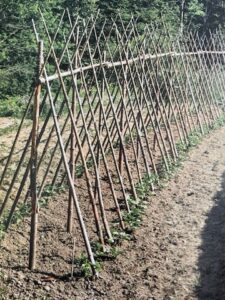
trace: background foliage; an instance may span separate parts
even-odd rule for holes
[[[86,16],[96,12],[99,8],[102,17],[111,17],[119,12],[124,19],[128,19],[132,15],[139,16],[139,22],[146,23],[159,21],[162,17],[165,20],[168,27],[178,30],[183,22],[185,26],[205,32],[209,30],[215,30],[225,24],[225,0],[219,0],[138,0],[98,0],[43,0],[39,1],[29,0],[0,0],[0,100],[0,109],[4,107],[4,103],[16,108],[17,104],[21,102],[21,97],[29,94],[33,83],[36,58],[36,45],[30,20],[39,18],[38,9],[40,7],[47,18],[49,23],[54,25],[54,22],[64,8],[68,7],[74,14],[78,14]]]

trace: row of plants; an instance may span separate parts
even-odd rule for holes
[[[93,273],[93,269],[97,272],[101,269],[103,260],[114,260],[121,253],[120,246],[123,240],[132,240],[136,229],[140,226],[148,204],[150,195],[155,195],[152,191],[152,186],[157,187],[160,189],[164,187],[165,183],[169,181],[182,164],[186,157],[188,151],[199,144],[204,135],[199,131],[194,131],[189,134],[188,141],[188,145],[178,142],[176,146],[179,156],[178,160],[175,162],[171,159],[168,170],[163,165],[159,171],[159,175],[151,174],[151,176],[147,175],[142,178],[142,181],[136,184],[136,190],[138,198],[136,199],[130,196],[128,197],[128,201],[130,208],[130,212],[123,212],[123,219],[126,226],[125,232],[118,229],[117,228],[118,221],[116,219],[112,231],[113,240],[107,240],[104,246],[97,241],[92,241],[92,246],[97,264],[93,266],[90,262],[87,256],[82,252],[79,258],[75,258],[73,263],[79,271],[80,275],[86,277],[90,277]],[[48,201],[55,195],[60,193],[67,188],[63,185],[57,186],[46,185],[43,191],[42,196],[39,202],[40,207],[48,207]],[[31,209],[30,203],[27,202],[19,204],[12,218],[11,223],[14,224],[18,224],[26,217],[30,215]],[[223,115],[215,121],[211,127],[204,127],[205,134],[222,126],[225,124],[225,115]],[[5,216],[0,224],[0,240],[4,238],[5,232],[5,220],[7,220],[7,214]],[[83,174],[83,170],[82,166],[77,166],[76,173],[77,177],[81,177]],[[91,160],[88,164],[89,169],[93,164]],[[129,139],[126,140],[129,144]]]
[[[88,259],[88,258],[83,252],[79,257],[74,260],[76,267],[80,270],[80,274],[85,277],[90,277],[93,273],[93,269],[97,271],[97,272],[101,270],[103,261],[106,259],[114,260],[121,253],[120,246],[123,240],[131,240],[134,238],[135,230],[140,227],[149,201],[149,197],[154,194],[151,188],[152,186],[157,187],[160,189],[164,188],[165,184],[170,180],[181,166],[186,157],[189,150],[197,146],[201,141],[203,137],[211,131],[217,129],[225,124],[225,115],[223,115],[217,119],[211,127],[204,127],[204,135],[199,131],[201,130],[191,132],[188,137],[188,145],[178,142],[176,146],[179,156],[178,160],[174,163],[174,162],[169,163],[169,171],[162,167],[157,177],[154,173],[150,176],[146,175],[136,186],[136,188],[138,199],[136,200],[132,197],[127,198],[130,206],[130,212],[124,212],[123,219],[126,225],[126,231],[121,231],[116,228],[112,230],[113,240],[108,240],[105,248],[99,242],[95,242],[92,244],[97,264],[93,266]]]

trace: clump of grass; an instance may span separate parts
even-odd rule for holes
[[[64,192],[66,189],[66,185],[55,185],[53,186],[49,184],[46,184],[42,192],[41,198],[39,199],[39,203],[40,207],[46,207],[50,198],[57,194]]]
[[[131,230],[135,230],[136,228],[140,226],[144,212],[147,203],[145,201],[151,189],[151,184],[157,180],[156,178],[145,176],[141,182],[136,185],[136,190],[138,198],[136,199],[130,196],[127,200],[130,208],[130,212],[126,212],[123,214],[123,218],[125,222],[129,227]]]
[[[119,140],[113,143],[113,149],[118,149],[120,146],[120,141]]]
[[[27,203],[20,203],[22,204],[18,204],[16,209],[14,213],[10,222],[12,224],[19,224],[26,216],[30,215],[31,209],[31,205]],[[6,231],[6,223],[8,219],[8,213],[7,213],[2,216],[2,220],[0,223],[0,242],[4,239]]]

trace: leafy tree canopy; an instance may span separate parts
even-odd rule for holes
[[[181,25],[188,26],[193,29],[198,29],[201,31],[214,30],[219,27],[223,27],[225,23],[225,0],[219,0],[138,0],[69,0],[40,0],[36,1],[32,0],[0,0],[0,97],[0,101],[3,99],[28,94],[32,83],[36,60],[36,45],[30,20],[39,18],[38,8],[41,8],[50,25],[54,26],[54,21],[60,14],[64,8],[68,8],[75,14],[79,14],[84,17],[96,12],[100,8],[100,15],[107,18],[115,15],[119,12],[124,19],[128,19],[133,15],[139,17],[139,22],[145,23],[158,22],[163,18],[169,28],[179,29]]]

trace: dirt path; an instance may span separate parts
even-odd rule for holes
[[[87,281],[83,279],[74,279],[72,282],[62,278],[52,282],[42,281],[43,274],[39,273],[33,274],[24,272],[24,268],[19,267],[27,240],[26,231],[20,233],[22,239],[18,239],[13,243],[8,240],[4,242],[0,255],[0,275],[2,279],[3,299],[75,299],[80,300],[91,299],[131,299],[180,300],[184,299],[217,300],[225,299],[225,127],[214,132],[203,140],[199,147],[191,151],[187,160],[179,171],[163,190],[156,192],[157,196],[151,197],[148,208],[141,227],[136,231],[134,241],[124,242],[121,248],[122,252],[116,261],[109,261],[104,263],[100,278],[96,281]],[[56,264],[68,263],[64,256],[58,256]],[[15,232],[11,232],[9,238],[15,239]],[[60,207],[56,214],[60,214]],[[17,254],[11,255],[12,251]],[[49,219],[52,214],[48,214]]]

